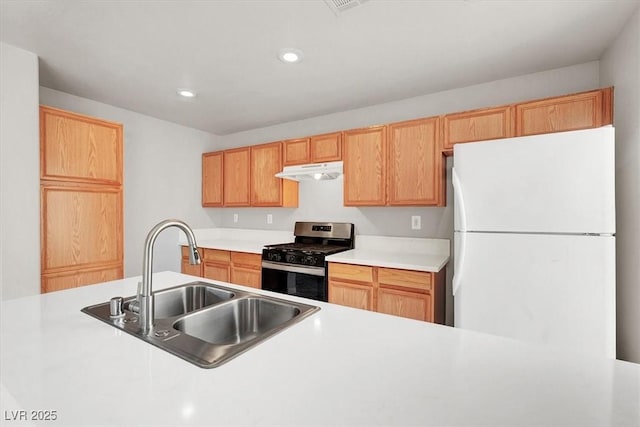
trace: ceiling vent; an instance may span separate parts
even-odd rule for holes
[[[325,2],[333,12],[337,15],[349,9],[353,8],[362,4],[369,0],[325,0]]]

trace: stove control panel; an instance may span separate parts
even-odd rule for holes
[[[275,249],[263,249],[262,259],[265,260],[275,262],[280,262],[290,264],[319,267],[324,267],[325,265],[324,255],[318,254],[312,254],[296,251],[290,251]]]

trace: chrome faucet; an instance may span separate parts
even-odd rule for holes
[[[186,235],[189,247],[189,260],[190,264],[200,264],[201,259],[197,249],[196,239],[192,230],[187,224],[179,220],[170,219],[161,222],[154,226],[146,237],[144,250],[142,282],[138,288],[135,311],[139,312],[139,317],[143,334],[149,334],[153,328],[154,324],[154,297],[152,291],[153,245],[158,235],[167,228],[174,226],[182,230]]]

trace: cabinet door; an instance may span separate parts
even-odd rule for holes
[[[611,88],[523,103],[516,105],[516,135],[521,136],[574,130],[598,127],[612,123],[612,93]]]
[[[377,303],[377,311],[383,313],[425,321],[433,321],[431,306],[431,298],[430,294],[426,294],[394,289],[388,289],[382,286],[378,288]]]
[[[438,143],[439,125],[439,118],[424,119],[397,123],[389,125],[388,205],[439,205],[443,203],[440,199],[441,192],[439,187],[444,184],[441,180],[444,164]]]
[[[501,106],[503,107],[488,108],[452,114],[447,115],[443,117],[443,149],[446,154],[452,154],[454,144],[511,137],[515,135],[515,118],[513,106]]]
[[[231,271],[231,283],[242,285],[259,289],[261,288],[261,270],[249,269],[250,268],[232,266]]]
[[[301,139],[289,140],[283,142],[283,158],[284,166],[289,166],[293,165],[309,163],[310,161],[309,142],[309,138],[303,138]]]
[[[202,206],[207,207],[216,207],[223,206],[223,152],[216,152],[212,153],[205,153],[202,157]]]
[[[122,125],[47,107],[40,107],[41,156],[41,180],[58,180],[117,185],[122,183],[123,148],[122,139]]]
[[[183,258],[181,264],[181,273],[190,275],[194,276],[203,277],[203,266],[202,264],[194,265],[190,264],[188,258]]]
[[[331,279],[329,280],[328,291],[329,293],[328,298],[329,302],[345,306],[368,310],[373,310],[373,289],[372,285],[358,284]]]
[[[230,264],[218,263],[206,261],[203,268],[203,277],[214,280],[217,280],[226,282],[230,282]]]
[[[283,180],[274,176],[282,170],[282,143],[272,143],[270,144],[251,146],[251,202],[252,206],[282,206],[283,200]]]
[[[344,168],[344,206],[381,206],[386,204],[386,125],[349,131],[344,132],[343,150]]]
[[[241,252],[230,252],[231,264],[231,283],[243,285],[260,289],[261,287],[261,255]]]
[[[41,186],[41,201],[42,211],[41,232],[42,272],[47,273],[62,269],[96,267],[117,264],[122,264],[123,252],[122,227],[122,189],[103,186],[75,186]]]
[[[225,206],[250,206],[250,184],[251,180],[250,159],[250,146],[242,148],[224,151],[223,158],[223,200]]]
[[[342,160],[342,135],[340,131],[335,133],[325,134],[311,137],[309,144],[310,157],[311,163],[329,162]]]

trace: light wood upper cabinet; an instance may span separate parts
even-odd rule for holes
[[[439,117],[395,123],[388,126],[389,132],[388,142],[389,150],[387,204],[399,206],[404,205],[440,205],[444,203],[440,198],[441,193],[440,188],[444,165],[438,141],[439,129]]]
[[[122,125],[43,106],[40,110],[41,156],[41,179],[70,181],[120,185],[122,182],[123,154],[122,145]]]
[[[593,128],[613,123],[612,112],[612,87],[598,90],[522,103],[515,106],[516,112],[516,136],[521,136]]]
[[[342,132],[336,132],[334,133],[324,134],[311,137],[309,144],[310,159],[311,163],[328,162],[338,161],[342,160]]]
[[[237,149],[227,150],[223,152],[223,200],[225,206],[250,206],[251,200],[250,194],[251,172],[251,150],[249,146]]]
[[[223,181],[224,177],[223,158],[224,157],[223,152],[214,152],[210,153],[204,153],[202,157],[202,206],[207,207],[216,207],[223,206]]]
[[[298,139],[283,141],[283,162],[284,166],[289,166],[293,165],[309,163],[310,161],[309,142],[310,138],[301,138],[303,139]]]
[[[387,154],[386,125],[347,131],[343,135],[344,185],[344,206],[380,206],[386,204],[386,161]]]
[[[515,135],[515,123],[514,106],[501,106],[503,107],[488,108],[452,114],[444,116],[442,121],[443,125],[443,149],[446,155],[452,154],[454,144],[511,137]]]
[[[288,166],[301,164],[329,162],[342,160],[342,132],[335,132],[327,134],[318,135],[307,138],[303,138],[283,141],[283,159],[284,166]]]
[[[273,143],[254,146],[251,147],[251,206],[297,207],[298,203],[298,183],[290,180],[285,180],[275,177],[275,174],[282,170],[282,142]]]

